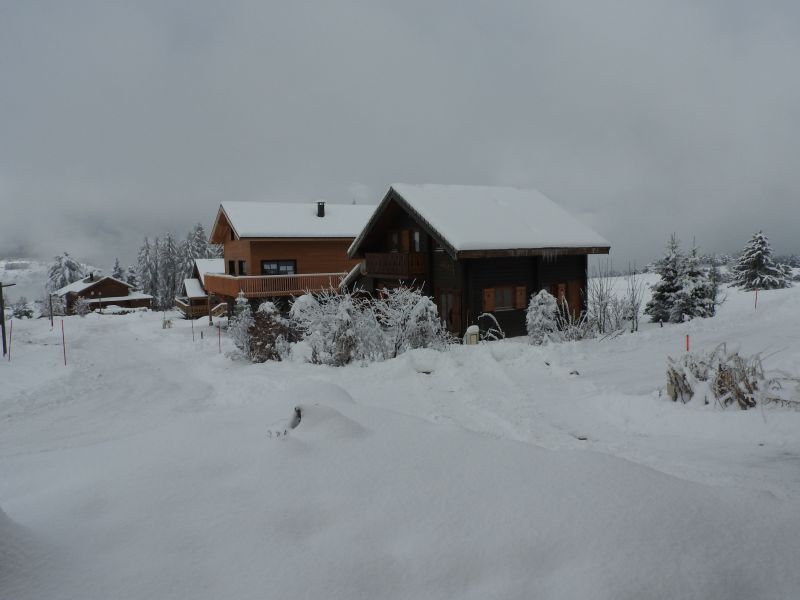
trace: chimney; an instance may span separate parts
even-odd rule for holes
[[[89,281],[94,281],[94,272],[90,272],[89,277]]]
[[[320,201],[318,202],[317,203],[317,217],[324,217],[325,215],[325,203],[324,201]]]

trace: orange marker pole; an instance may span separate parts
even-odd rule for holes
[[[690,338],[689,334],[686,334],[685,341],[686,347],[686,351],[689,352],[690,350]]]

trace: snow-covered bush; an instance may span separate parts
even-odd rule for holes
[[[84,317],[92,310],[92,306],[88,300],[80,296],[73,304],[73,313],[80,316]]]
[[[385,358],[385,340],[370,300],[350,293],[339,293],[334,290],[327,290],[317,294],[306,294],[295,299],[289,314],[293,325],[311,349],[311,360],[316,363],[342,366],[353,361],[370,360],[379,360]]]
[[[394,357],[410,349],[419,348],[445,349],[452,342],[452,338],[445,328],[438,314],[438,309],[433,300],[416,289],[407,287],[399,287],[391,289],[384,290],[381,296],[373,301],[375,315],[383,330],[387,341],[387,357]]]
[[[566,300],[564,300],[557,314],[557,333],[559,341],[576,341],[587,339],[594,338],[596,334],[596,328],[585,312],[578,313],[571,310]],[[615,331],[618,329],[613,329],[610,331]]]
[[[229,326],[229,333],[235,345],[245,357],[249,359],[251,355],[250,343],[251,339],[251,329],[254,323],[252,313],[249,302],[241,291],[235,301],[234,315],[231,319]]]
[[[744,358],[736,352],[728,352],[724,343],[709,352],[704,351],[688,353],[677,359],[668,358],[667,377],[667,391],[672,400],[686,403],[696,399],[704,404],[710,404],[712,400],[722,407],[735,404],[743,409],[752,408],[760,401],[766,399],[767,392],[775,387],[775,381],[766,379],[760,356],[756,355],[750,358]]]
[[[288,355],[291,342],[295,341],[294,329],[290,321],[284,317],[273,302],[265,301],[258,308],[252,316],[252,324],[249,330],[249,357],[254,362],[264,362],[268,360],[282,360]]]
[[[537,293],[531,296],[526,313],[526,327],[529,340],[531,344],[540,345],[552,340],[558,335],[558,319],[559,313],[556,299],[547,291],[543,289]]]
[[[791,285],[788,275],[788,269],[774,262],[772,258],[772,249],[766,236],[760,231],[753,236],[744,249],[739,259],[733,269],[732,285],[746,290],[763,289],[776,289],[785,288]]]
[[[497,341],[505,339],[506,335],[494,314],[490,312],[479,314],[477,321],[479,329],[479,336],[481,341]]]
[[[33,311],[25,297],[21,297],[11,306],[12,310],[12,314],[13,318],[20,319],[25,318],[29,319],[33,318]]]

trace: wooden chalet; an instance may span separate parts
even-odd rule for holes
[[[214,317],[227,311],[226,305],[213,296],[209,296],[205,286],[205,278],[207,274],[225,274],[225,264],[224,259],[208,259],[194,258],[191,276],[183,281],[180,295],[175,298],[176,308],[188,319],[194,319],[205,316],[209,316],[209,310]]]
[[[577,220],[538,191],[499,187],[395,184],[391,186],[367,224],[349,248],[348,256],[364,261],[359,269],[353,269],[344,284],[372,291],[399,285],[416,285],[435,299],[441,316],[451,332],[460,335],[484,313],[492,313],[508,336],[525,334],[525,310],[533,293],[545,288],[576,312],[584,310],[588,254],[608,254],[611,245],[598,234]]]
[[[109,276],[100,276],[93,273],[86,277],[57,290],[53,294],[60,297],[63,301],[67,314],[73,313],[77,301],[82,298],[86,300],[92,309],[114,305],[126,308],[136,308],[143,307],[150,308],[152,303],[152,296],[134,290],[133,286],[125,282]]]
[[[249,299],[265,299],[284,298],[338,286],[343,278],[359,261],[348,257],[347,250],[374,210],[374,206],[324,203],[275,203],[223,202],[220,206],[209,240],[224,247],[224,274],[210,273],[205,274],[205,291],[230,302],[241,292]]]

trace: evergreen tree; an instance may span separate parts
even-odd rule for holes
[[[54,261],[49,270],[48,275],[48,288],[51,290],[57,290],[86,276],[85,268],[79,262],[74,259],[66,252],[64,254],[54,257]]]
[[[159,248],[158,259],[159,279],[158,296],[160,308],[164,309],[172,306],[176,292],[178,288],[178,255],[174,240],[170,233],[166,233],[162,242]]]
[[[654,269],[662,278],[653,286],[651,300],[646,304],[645,314],[649,315],[652,322],[667,322],[671,321],[672,308],[675,302],[675,295],[680,289],[680,279],[684,272],[686,259],[682,254],[676,237],[673,233],[667,246],[667,251],[664,257],[655,263]]]
[[[694,246],[690,254],[684,259],[683,268],[678,277],[678,288],[673,297],[673,302],[670,308],[670,322],[677,323],[697,317],[710,317],[714,315],[716,306],[715,301],[716,292],[707,273],[700,266],[697,246]]]
[[[124,281],[135,289],[139,289],[137,270],[134,265],[129,266],[125,275]]]
[[[734,271],[732,285],[748,290],[761,289],[774,289],[785,288],[791,285],[784,267],[775,263],[772,258],[772,251],[767,237],[760,231],[754,234],[744,249],[733,270]]]
[[[118,258],[115,258],[115,263],[112,272],[112,277],[121,281],[124,281],[124,273],[122,268],[120,265]]]
[[[541,345],[548,341],[558,328],[558,307],[556,299],[547,291],[543,289],[536,294],[531,296],[530,302],[526,314],[526,323],[527,331],[530,343],[534,345]]]
[[[143,244],[140,248],[137,256],[136,277],[138,280],[140,290],[145,293],[155,296],[154,291],[154,284],[152,263],[153,261],[153,251],[150,242],[146,236]]]

